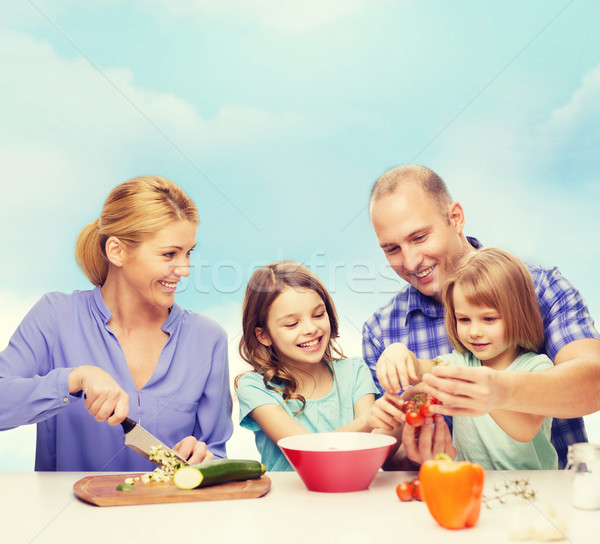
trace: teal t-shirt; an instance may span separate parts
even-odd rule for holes
[[[511,470],[558,469],[557,454],[550,440],[552,419],[547,416],[535,437],[530,442],[518,442],[503,431],[488,413],[477,417],[453,417],[453,443],[457,450],[456,460],[466,460],[480,464],[487,470]],[[528,352],[519,355],[505,371],[537,371],[552,367],[554,363],[546,356]],[[463,354],[455,350],[451,354],[437,357],[452,365],[476,367],[483,364],[469,352]]]
[[[249,414],[256,408],[268,404],[280,405],[287,413],[310,432],[330,432],[354,421],[354,403],[367,394],[373,394],[377,397],[379,393],[368,368],[362,358],[349,358],[333,362],[334,382],[331,392],[321,399],[306,399],[306,406],[301,414],[293,415],[301,406],[300,401],[293,399],[283,403],[283,397],[281,393],[266,388],[262,375],[253,372],[243,375],[239,381],[237,393],[240,410],[240,423],[242,427],[252,430],[255,434],[255,441],[263,463],[269,471],[289,471],[293,469],[280,449],[262,430]]]

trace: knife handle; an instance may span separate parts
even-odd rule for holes
[[[121,422],[121,424],[125,433],[126,434],[132,430],[134,429],[137,424],[135,421],[128,417],[127,418]]]

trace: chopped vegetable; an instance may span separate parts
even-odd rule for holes
[[[130,477],[125,479],[124,483],[128,485],[133,486],[137,481],[146,484],[152,482],[166,482],[171,480],[175,472],[181,465],[181,461],[176,457],[172,451],[165,450],[162,446],[154,446],[150,448],[149,456],[149,460],[158,463],[162,466],[157,468],[152,472],[146,473],[136,477]]]
[[[121,483],[115,488],[119,491],[132,491],[136,488],[130,483]]]
[[[180,461],[172,451],[166,450],[160,446],[152,446],[149,455],[149,460],[159,464],[162,469],[162,471],[168,475],[172,476],[181,465]]]

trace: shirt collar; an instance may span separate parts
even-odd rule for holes
[[[102,296],[100,287],[96,287],[93,291],[93,299],[98,312],[101,314],[104,324],[107,325],[111,318],[112,314],[105,302]],[[167,333],[171,334],[175,329],[183,310],[178,304],[174,303],[170,310],[169,314],[162,326],[162,330]]]
[[[112,316],[111,312],[106,305],[101,293],[101,287],[97,286],[93,291],[93,299],[96,307],[103,319],[105,326],[109,322]]]
[[[473,237],[467,236],[467,240],[470,244],[470,245],[476,249],[479,249],[483,247],[483,244],[477,239]]]
[[[443,305],[433,298],[423,294],[410,284],[408,287],[408,308],[406,316],[407,321],[411,312],[418,310],[429,317],[434,318],[443,317]]]

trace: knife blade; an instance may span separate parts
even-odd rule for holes
[[[155,464],[162,468],[160,461],[150,459],[150,452],[152,447],[161,447],[167,452],[171,452],[180,463],[187,465],[188,463],[170,448],[165,445],[157,438],[129,417],[121,422],[125,434],[125,443],[127,446]]]

